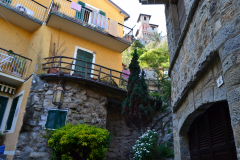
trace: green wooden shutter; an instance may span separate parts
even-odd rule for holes
[[[83,50],[79,49],[78,48],[77,55],[77,59],[86,60],[84,61],[90,62],[92,63],[93,61],[93,54]],[[76,61],[76,65],[80,65],[84,67],[76,66],[75,65],[75,70],[84,71],[82,72],[76,72],[76,71],[73,73],[78,74],[84,76],[85,76],[85,69],[86,63],[81,61]],[[87,69],[87,74],[88,72],[87,77],[89,78],[91,76],[90,72],[91,74],[91,69]],[[89,63],[87,65],[88,68],[92,68],[92,64]]]
[[[12,103],[10,111],[7,122],[6,129],[6,130],[10,130],[12,125],[13,120],[16,109],[18,103],[19,97],[15,97],[17,98],[14,98]]]
[[[78,19],[83,20],[84,16],[84,14],[85,8],[84,10],[85,6],[85,3],[80,1],[78,1],[78,4],[82,6],[81,12],[76,11],[76,13],[75,18]]]
[[[92,64],[91,64],[93,61],[93,54],[91,53],[85,52],[86,56],[86,59],[84,59],[88,62],[92,62],[91,63],[87,63],[87,67],[90,68],[92,68]],[[88,72],[87,77],[90,78],[91,76],[91,69],[87,69],[87,74]]]
[[[11,3],[11,0],[2,0],[5,2],[9,4]]]
[[[0,95],[0,127],[4,116],[4,115],[8,100],[8,98],[2,97]]]
[[[75,70],[83,71],[84,73],[85,69],[84,67],[79,67],[81,66],[85,66],[85,62],[80,61],[76,61],[75,64],[77,65],[81,65],[79,66],[75,66]],[[82,50],[78,49],[77,53],[77,57],[76,58],[78,59],[85,60],[85,56],[84,58],[85,54],[86,53]],[[73,72],[76,74],[84,76],[85,74],[81,72]]]
[[[46,124],[46,128],[56,129],[61,127],[65,125],[66,115],[67,115],[67,111],[55,110],[49,110],[48,112],[48,116]]]
[[[106,13],[100,10],[99,13],[100,14],[104,16],[106,16]]]
[[[65,125],[66,115],[67,115],[67,111],[59,111],[58,125],[58,127],[61,127]]]
[[[46,129],[47,128],[55,129],[56,127],[55,121],[56,115],[56,111],[58,110],[50,110],[49,109],[48,114],[46,125]]]

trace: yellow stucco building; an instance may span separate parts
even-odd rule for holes
[[[122,57],[121,52],[131,45],[132,29],[125,26],[123,21],[130,17],[126,12],[110,0],[71,0],[38,0],[34,1],[30,0],[0,0],[0,131],[7,136],[4,142],[5,148],[4,155],[10,160],[14,156],[19,135],[23,122],[23,118],[26,111],[26,106],[29,96],[32,79],[32,74],[42,75],[57,72],[66,75],[90,79],[101,82],[103,77],[107,77],[117,83],[121,82]],[[52,58],[45,59],[48,57],[56,57]],[[105,75],[101,74],[105,72]]]

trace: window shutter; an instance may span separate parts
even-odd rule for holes
[[[12,125],[13,120],[15,112],[18,102],[19,97],[15,97],[17,98],[14,98],[12,104],[8,118],[6,128],[6,130],[10,130]]]
[[[4,116],[5,111],[8,100],[8,98],[2,97],[0,97],[0,125],[1,127],[2,120]]]
[[[104,16],[106,16],[106,13],[100,10],[99,13],[100,14]]]
[[[79,67],[81,66],[85,66],[85,62],[80,61],[76,61],[76,65],[81,65],[79,66],[75,66],[75,70],[84,71],[82,72],[86,71],[84,69],[84,67]],[[77,53],[77,57],[76,58],[78,59],[85,60],[85,56],[84,58],[85,52],[83,50],[79,49],[78,49]],[[76,72],[74,73],[80,75],[84,76],[84,73],[80,72]]]
[[[183,29],[183,28],[185,24],[186,18],[186,13],[185,9],[184,0],[178,0],[177,6],[178,12],[179,26],[182,33]]]
[[[56,111],[58,110],[50,110],[49,109],[48,114],[46,125],[46,128],[50,128],[54,129],[55,121]]]
[[[58,125],[58,127],[61,127],[65,125],[66,115],[67,115],[67,111],[59,111]]]
[[[48,116],[46,124],[46,128],[56,129],[61,127],[65,125],[66,115],[67,115],[67,111],[55,110],[49,110],[48,112]]]
[[[77,59],[86,60],[84,61],[90,62],[92,63],[93,61],[93,54],[83,50],[79,49],[78,48],[77,55]],[[81,61],[76,61],[76,65],[80,65],[84,67],[76,66],[75,65],[75,70],[84,71],[82,72],[75,72],[75,74],[79,74],[80,75],[85,76],[85,69],[86,63]],[[87,65],[88,68],[92,68],[92,64],[89,63]],[[87,73],[91,73],[91,69],[87,69]],[[87,77],[89,78],[91,75],[92,74],[88,74]]]
[[[92,62],[87,64],[87,66],[88,68],[92,68],[92,64],[90,64],[92,63],[93,59],[93,54],[91,53],[85,52],[86,54],[86,61],[88,62]],[[88,69],[87,68],[87,73],[91,73],[91,69]],[[90,78],[91,76],[91,74],[88,74],[87,77]]]
[[[84,10],[85,6],[85,3],[80,1],[78,1],[78,4],[82,6],[81,12],[76,11],[76,13],[75,18],[78,19],[83,20],[84,16],[84,14],[85,8]]]
[[[212,106],[206,110],[206,112],[201,115],[199,115],[191,125],[190,130],[188,134],[189,138],[189,144],[191,159],[206,159],[227,160],[225,159],[237,160],[236,150],[230,119],[229,108],[227,102],[220,102],[222,103],[217,103]]]

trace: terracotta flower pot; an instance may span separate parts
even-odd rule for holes
[[[52,8],[54,11],[58,11],[59,8],[57,6],[53,6]]]
[[[54,74],[58,73],[58,70],[55,68],[50,68],[48,71],[49,74]]]

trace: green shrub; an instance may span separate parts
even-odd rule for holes
[[[149,130],[141,136],[139,137],[139,141],[138,139],[133,147],[134,159],[135,160],[151,160],[155,159],[156,155],[155,156],[156,152],[158,138],[158,134],[159,133]]]
[[[158,133],[150,130],[149,130],[141,136],[139,137],[139,141],[138,139],[133,147],[133,151],[134,155],[133,159],[136,160],[163,160],[166,158],[172,158],[174,157],[174,153],[173,149],[170,148],[170,142],[168,142],[165,144],[157,145],[158,139]]]
[[[174,156],[174,152],[170,147],[170,142],[165,143],[167,144],[162,144],[158,146],[158,154],[160,158],[160,160],[164,160],[164,158],[173,158]]]
[[[70,160],[103,160],[105,157],[105,152],[107,151],[110,141],[111,137],[106,129],[96,127],[82,124],[72,125],[69,122],[68,124],[60,128],[50,132],[48,135],[49,137],[48,144],[51,149],[52,149],[53,153],[52,159],[57,160],[55,159]]]

